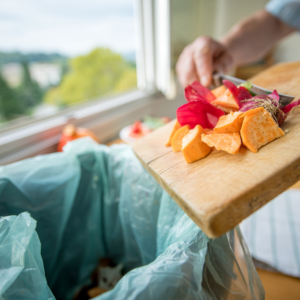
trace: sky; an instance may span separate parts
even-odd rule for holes
[[[135,37],[133,0],[19,0],[2,1],[0,8],[0,51],[44,52],[48,53],[53,52],[57,52],[69,56],[74,56],[87,53],[97,47],[106,47],[123,54],[135,52]]]

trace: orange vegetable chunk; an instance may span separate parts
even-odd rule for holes
[[[204,143],[211,147],[215,147],[218,150],[222,150],[227,152],[231,154],[237,154],[239,151],[241,145],[241,141],[240,134],[238,133],[225,133],[221,134],[214,134],[208,135],[202,134],[201,138]]]
[[[226,92],[225,94],[219,97],[210,103],[215,107],[220,109],[227,113],[231,112],[232,111],[238,111],[239,109],[239,107],[233,96],[230,94],[231,95],[226,95]]]
[[[214,129],[214,132],[217,133],[235,133],[240,131],[243,122],[243,118],[241,118],[241,117],[243,113],[241,112],[230,112],[230,114],[226,115],[220,117],[218,122]]]
[[[221,86],[212,90],[211,91],[212,94],[217,98],[224,95],[225,91],[226,91],[226,87],[223,85],[221,85]]]
[[[201,137],[201,135],[205,132],[203,128],[199,125],[197,125],[194,129],[190,130],[188,134],[183,137],[182,142],[182,151],[185,159],[187,163],[191,163],[205,157],[211,152],[211,148],[206,144],[202,142]]]
[[[165,146],[167,147],[171,146],[171,142],[173,137],[176,132],[181,126],[179,122],[178,121],[177,119],[176,122],[174,126],[168,141]]]
[[[204,133],[207,135],[208,134],[214,134],[215,133],[213,129],[204,129]]]
[[[180,152],[182,147],[182,141],[183,137],[189,133],[190,127],[189,125],[185,125],[177,130],[174,135],[171,142],[172,147],[174,152]]]
[[[268,111],[261,107],[254,109],[248,111],[243,114],[244,119],[241,130],[241,135],[243,144],[252,152],[257,152],[259,148],[272,141],[276,139],[285,135],[285,134],[272,117]]]

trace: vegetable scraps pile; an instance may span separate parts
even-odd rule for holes
[[[283,131],[280,127],[283,123],[291,111],[300,104],[300,100],[295,101],[284,107],[280,104],[278,92],[275,89],[270,95],[256,95],[251,92],[252,83],[246,82],[239,86],[235,86],[231,81],[224,80],[223,85],[211,91],[203,86],[197,81],[185,88],[185,96],[188,103],[183,105],[177,109],[177,120],[171,134],[166,146],[172,146],[174,152],[182,152],[187,163],[191,163],[205,157],[211,152],[213,147],[217,150],[222,150],[232,154],[237,154],[242,144],[247,147],[250,151],[255,152],[264,145],[286,134]]]

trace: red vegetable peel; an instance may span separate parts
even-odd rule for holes
[[[237,97],[238,101],[238,104],[241,103],[242,100],[248,99],[252,98],[252,95],[250,93],[245,87],[241,86],[238,88],[239,92],[239,93]]]
[[[231,82],[227,80],[223,80],[223,83],[231,93],[232,94],[240,109],[242,112],[243,107],[247,105],[249,105],[249,103],[246,103],[242,101],[248,99],[252,98],[252,96],[250,92],[243,86],[237,87]]]
[[[237,102],[238,102],[237,99],[239,93],[239,89],[231,82],[228,80],[223,80],[223,83],[226,87],[231,93]]]
[[[191,102],[195,101],[204,100],[205,102],[205,99],[190,86],[187,86],[185,89],[185,97],[187,101],[187,102]]]
[[[278,90],[274,90],[270,95],[269,93],[269,97],[270,97],[274,99],[279,103],[280,97],[277,91]]]
[[[209,103],[210,103],[216,99],[216,97],[212,94],[210,90],[203,86],[197,81],[195,81],[189,86],[195,91],[203,98]]]
[[[211,129],[215,127],[218,121],[220,116],[224,115],[224,112],[216,108],[207,102],[203,100],[198,100],[200,101],[195,101],[187,103],[183,105],[177,109],[177,119],[181,126],[188,125],[193,129],[196,125],[200,125],[206,129]]]
[[[292,109],[300,105],[300,99],[296,101],[294,101],[291,103],[280,109],[286,114],[289,114]]]

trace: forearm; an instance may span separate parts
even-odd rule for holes
[[[262,58],[279,40],[295,30],[279,20],[264,10],[262,10],[237,24],[220,40],[227,48],[234,58],[234,63],[236,66],[250,63]]]

